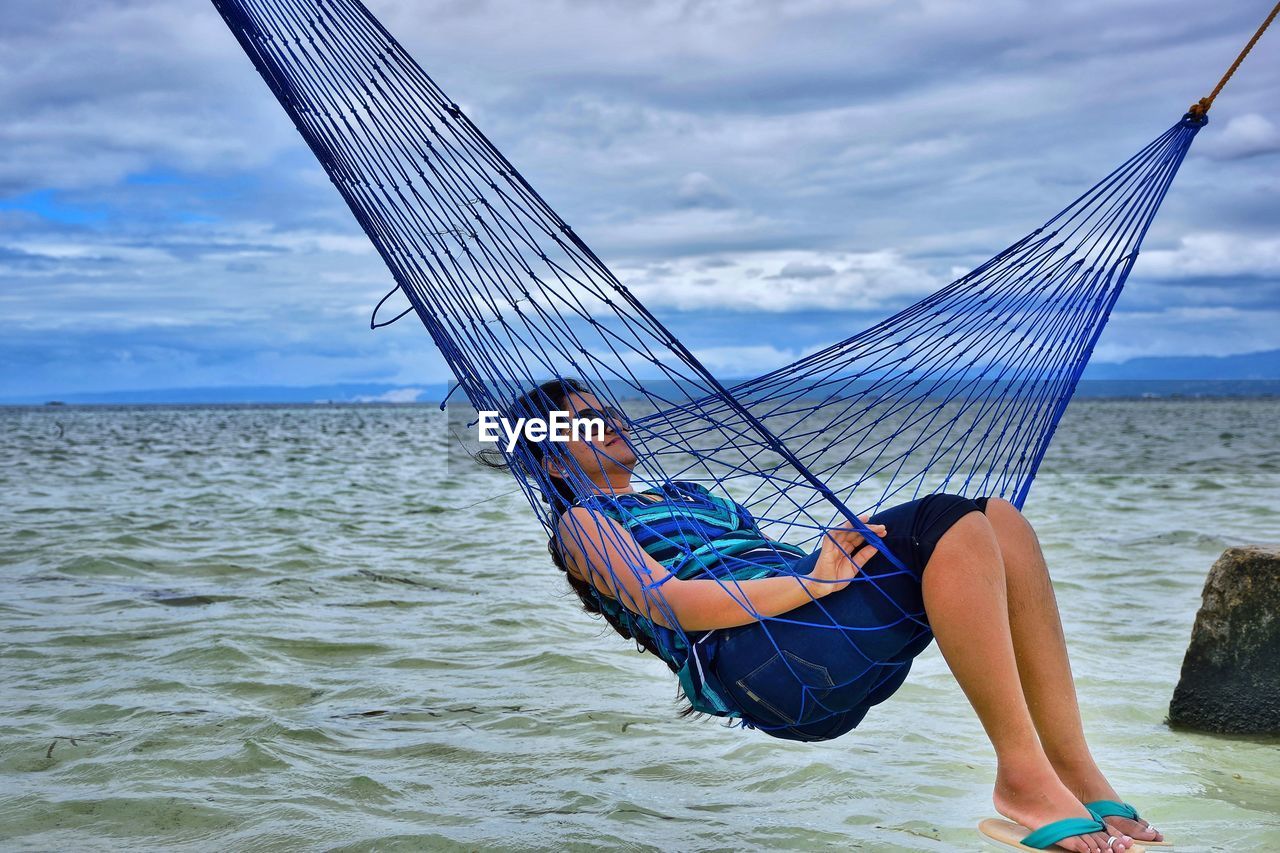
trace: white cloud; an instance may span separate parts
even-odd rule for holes
[[[1232,278],[1256,276],[1280,276],[1280,236],[1263,237],[1240,233],[1210,233],[1191,233],[1181,238],[1176,248],[1144,250],[1134,271],[1144,278],[1171,279],[1200,278]]]
[[[1224,128],[1216,134],[1210,133],[1204,143],[1202,153],[1214,159],[1226,160],[1247,158],[1259,155],[1280,152],[1280,129],[1264,116],[1255,112],[1231,117]]]
[[[849,311],[883,308],[932,292],[943,284],[892,250],[861,253],[802,251],[760,252],[718,255],[710,265],[707,258],[683,258],[666,263],[621,270],[623,281],[647,307],[681,311],[756,312],[781,313],[812,310]]]
[[[776,241],[776,235],[785,227],[770,215],[737,208],[716,208],[701,206],[647,211],[625,210],[616,212],[609,221],[576,229],[593,243],[603,243],[624,249],[631,255],[670,257],[674,255],[703,252],[710,246],[732,246],[742,248]]]
[[[417,402],[427,390],[420,388],[401,388],[387,391],[379,395],[359,395],[354,398],[354,402],[363,403],[408,403]]]
[[[0,126],[0,188],[62,187],[75,188],[108,186],[130,174],[156,169],[221,170],[267,165],[284,150],[297,149],[296,133],[270,98],[243,96],[245,87],[262,84],[211,6],[198,9],[157,0],[127,3],[109,2],[29,4],[22,14],[15,10],[0,42],[0,110],[7,118]]]
[[[776,279],[804,279],[825,278],[835,276],[837,271],[829,264],[800,261],[789,261],[777,273],[768,277]]]
[[[1226,306],[1211,306],[1201,308],[1179,307],[1163,310],[1122,312],[1114,314],[1094,353],[1094,361],[1119,362],[1138,357],[1183,356],[1224,356],[1276,349],[1279,341],[1276,331],[1280,326],[1280,310],[1272,308],[1261,310],[1243,310]]]
[[[679,204],[690,207],[700,207],[719,208],[731,206],[732,201],[728,194],[711,178],[702,172],[691,172],[681,179],[677,188],[676,197]]]
[[[889,0],[689,3],[682,0],[589,4],[567,0],[421,4],[418,0],[367,0],[372,10],[634,292],[727,374],[792,358],[827,328],[786,316],[805,311],[886,311],[934,289],[1027,232],[1168,125],[1256,24],[1253,11],[1179,0],[1153,17],[1149,0],[1049,5],[1021,0],[900,4]],[[375,337],[363,317],[392,282],[342,202],[210,4],[175,4],[167,0],[26,0],[0,36],[0,202],[36,189],[64,188],[68,204],[102,209],[103,220],[86,228],[41,218],[39,211],[1,212],[0,310],[12,330],[57,343],[67,377],[96,352],[95,336],[134,335],[128,358],[100,381],[176,384],[317,383],[393,375],[406,385],[436,377],[442,362],[413,318]],[[1261,339],[1244,293],[1228,279],[1275,275],[1280,212],[1267,189],[1278,138],[1269,100],[1280,84],[1277,65],[1256,54],[1246,62],[1215,111],[1152,234],[1168,248],[1146,252],[1135,275],[1180,280],[1213,276],[1223,283],[1210,298],[1166,282],[1161,299],[1202,303],[1200,346],[1228,348]],[[1124,347],[1177,347],[1190,328],[1176,314],[1158,314]],[[721,347],[727,323],[710,332],[703,317],[735,310],[748,350]],[[175,340],[186,329],[241,354],[218,361]],[[172,178],[172,185],[144,192],[133,180],[140,174]]]
[[[795,362],[816,349],[802,350],[784,349],[769,345],[745,345],[700,348],[693,352],[694,356],[716,376],[730,378],[753,377]]]

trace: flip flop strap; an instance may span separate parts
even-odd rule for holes
[[[1094,832],[1106,832],[1105,825],[1100,820],[1076,817],[1071,817],[1051,823],[1029,834],[1020,841],[1025,846],[1037,849],[1047,849],[1058,842],[1067,838]]]
[[[1088,810],[1100,818],[1111,816],[1117,816],[1136,821],[1141,819],[1136,809],[1127,803],[1108,800],[1099,800],[1084,804]]]

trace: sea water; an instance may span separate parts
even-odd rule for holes
[[[974,825],[990,814],[994,761],[986,738],[934,646],[921,657],[906,685],[845,738],[818,744],[787,742],[711,720],[678,720],[671,672],[585,614],[548,558],[542,531],[509,476],[472,464],[444,463],[445,416],[432,406],[0,409],[0,672],[0,847],[21,850],[921,850],[981,849]],[[1280,850],[1280,741],[1173,732],[1164,722],[1209,566],[1227,545],[1280,541],[1280,399],[1182,400],[1079,400],[1071,406],[1024,508],[1040,533],[1054,576],[1088,735],[1100,763],[1122,795],[1189,849]]]

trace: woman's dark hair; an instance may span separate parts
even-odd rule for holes
[[[586,612],[602,616],[619,635],[637,643],[644,649],[665,661],[652,639],[641,632],[632,632],[628,626],[601,607],[596,589],[590,582],[579,578],[569,571],[557,535],[559,518],[583,496],[576,493],[569,478],[551,475],[543,465],[547,453],[544,443],[519,439],[517,446],[523,450],[509,467],[498,451],[482,451],[475,456],[485,466],[510,470],[516,466],[534,469],[526,471],[513,471],[518,475],[522,474],[538,483],[543,501],[549,505],[553,534],[548,543],[548,551],[554,565],[562,571]],[[548,420],[552,412],[572,410],[569,400],[571,393],[594,393],[580,381],[572,378],[560,377],[544,383],[512,401],[507,414],[512,418],[535,418]],[[687,705],[679,712],[682,717],[695,712]],[[517,461],[526,457],[528,462]],[[681,691],[677,698],[684,698]]]

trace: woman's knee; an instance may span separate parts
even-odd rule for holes
[[[937,552],[941,546],[950,553],[946,559],[954,559],[970,552],[985,553],[990,549],[998,549],[998,544],[989,521],[972,499],[953,493],[937,492],[896,509],[911,508],[912,515],[905,520],[907,529],[896,533],[909,536],[911,556],[909,566],[917,582],[923,582],[928,567],[938,563]],[[895,530],[893,523],[886,521],[890,526],[890,536],[894,536]]]
[[[988,499],[986,503],[985,512],[997,534],[1004,534],[1014,532],[1035,535],[1030,523],[1016,506],[1002,498],[994,497]]]
[[[1024,575],[1047,578],[1048,572],[1037,533],[1032,525],[1014,505],[1002,499],[991,499],[988,503],[987,512],[1004,558],[1007,573],[1012,577]]]
[[[991,521],[983,512],[976,510],[958,516],[945,532],[940,536],[929,557],[928,566],[932,567],[935,563],[958,557],[969,559],[974,557],[999,556],[1000,549],[998,537]]]
[[[1020,510],[1009,501],[1001,497],[990,497],[986,499],[985,508],[985,512],[989,515],[994,515],[997,517],[1003,517],[1007,516],[1012,517],[1023,518]]]

